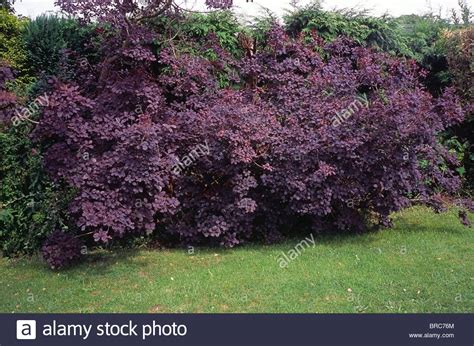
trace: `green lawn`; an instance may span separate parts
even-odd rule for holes
[[[198,249],[191,256],[186,250],[102,252],[91,255],[84,263],[72,269],[58,273],[49,271],[39,259],[0,260],[0,312],[341,312],[474,312],[474,230],[460,226],[454,212],[437,215],[419,206],[395,215],[395,225],[393,229],[357,236],[316,238],[316,245],[305,250],[285,268],[280,268],[277,261],[278,255],[291,249],[302,239],[297,239],[273,246],[248,246],[230,250]]]

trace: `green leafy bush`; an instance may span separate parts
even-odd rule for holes
[[[19,18],[5,9],[0,9],[0,60],[2,60],[18,72],[23,74],[27,74],[27,57],[25,47],[22,38],[22,34],[29,20],[23,18]]]
[[[408,15],[399,17],[394,20],[399,29],[400,35],[404,36],[408,49],[407,57],[414,59],[429,73],[425,78],[424,83],[430,92],[435,95],[441,94],[443,89],[449,86],[449,80],[448,63],[446,58],[445,51],[438,41],[444,31],[451,26],[446,19],[441,18],[437,15],[431,13],[423,16],[413,15]]]
[[[36,73],[55,74],[64,55],[64,50],[70,50],[83,55],[87,59],[87,49],[86,44],[90,42],[94,34],[93,27],[89,26],[80,26],[76,20],[47,15],[41,15],[27,24],[24,36],[24,40],[27,51],[27,60]]]
[[[30,121],[23,121],[17,127],[7,123],[0,124],[0,249],[6,256],[14,256],[20,254],[30,254],[38,250],[46,238],[57,229],[67,230],[68,200],[73,192],[64,190],[49,180],[42,166],[41,148],[36,148],[29,137],[32,127]],[[28,100],[32,100],[45,91],[46,81],[41,74],[57,74],[66,48],[88,57],[89,52],[85,44],[90,41],[93,34],[92,28],[79,26],[74,20],[48,16],[42,16],[31,22],[19,18],[3,9],[0,12],[0,57],[3,62],[1,66],[7,64],[15,71],[18,78],[2,80],[0,91],[5,94],[17,93],[16,108],[21,112],[22,106],[28,106]],[[35,74],[38,78],[31,77],[31,73]]]
[[[457,92],[463,102],[466,109],[466,119],[461,125],[451,129],[450,133],[462,143],[462,160],[465,172],[466,182],[466,187],[470,189],[474,189],[474,108],[473,103],[474,87],[472,82],[474,77],[474,26],[470,25],[468,27],[450,31],[445,31],[439,41],[440,46],[444,49],[449,67],[449,75],[451,83],[456,87]]]
[[[0,248],[5,255],[10,256],[21,254],[30,254],[38,250],[47,235],[53,232],[56,227],[66,228],[67,196],[56,187],[46,176],[41,163],[42,158],[24,132],[27,131],[26,126],[19,125],[23,129],[11,129],[0,133],[0,179],[2,183],[0,189]]]
[[[232,13],[228,11],[220,11],[216,12],[212,12],[209,14],[192,14],[185,23],[183,30],[190,34],[195,38],[203,40],[211,33],[215,34],[219,40],[219,42],[225,50],[235,55],[239,55],[241,51],[236,35],[243,30]]]
[[[165,16],[161,16],[154,18],[147,24],[157,31],[165,33],[165,39],[157,42],[159,48],[163,48],[171,44],[178,46],[176,48],[183,47],[190,48],[190,45],[196,45],[203,46],[207,44],[210,35],[215,35],[220,45],[228,52],[237,57],[242,56],[243,51],[237,38],[237,34],[247,30],[239,23],[234,14],[230,11],[216,11],[208,13],[194,13],[182,15],[177,14],[173,17]]]
[[[6,90],[8,84],[12,82],[13,74],[10,68],[0,64],[0,208],[0,249],[4,255],[11,256],[22,254],[28,254],[38,250],[45,237],[58,228],[66,228],[65,223],[69,193],[62,191],[48,179],[43,169],[40,148],[36,148],[29,137],[32,126],[38,114],[38,108],[32,106],[28,107],[28,118],[19,119],[18,113],[25,117],[27,108],[22,107],[25,101]],[[18,121],[13,121],[15,116]]]
[[[443,31],[449,27],[449,22],[446,20],[432,14],[422,16],[414,15],[410,15],[400,16],[392,21],[398,26],[398,30],[404,38],[409,50],[409,56],[420,62],[424,60],[426,56],[434,55],[438,55],[443,53],[436,43],[440,37]]]
[[[187,35],[201,43],[205,43],[208,35],[212,33],[216,35],[221,46],[227,51],[236,56],[242,55],[242,50],[237,39],[237,34],[245,29],[241,26],[238,22],[232,12],[228,11],[217,11],[206,14],[193,14],[186,18],[181,25],[180,30]]]
[[[388,17],[381,17],[379,18],[367,16],[364,12],[359,12],[350,10],[332,11],[324,11],[319,4],[313,4],[290,13],[284,17],[287,31],[290,35],[296,36],[300,33],[308,33],[314,31],[326,41],[332,41],[341,36],[347,36],[359,44],[377,47],[387,52],[406,55],[410,54],[405,38],[400,34],[397,24]]]
[[[217,11],[208,13],[194,13],[183,15],[177,15],[170,17],[164,16],[160,16],[148,22],[149,27],[153,28],[155,31],[164,33],[159,40],[155,40],[153,49],[159,54],[159,52],[173,46],[173,51],[177,54],[189,54],[196,57],[204,58],[221,67],[216,73],[217,81],[221,87],[228,87],[232,86],[233,75],[231,66],[229,66],[228,61],[224,56],[238,58],[243,57],[245,52],[238,38],[242,33],[250,37],[249,30],[238,22],[234,14],[230,11]],[[222,54],[218,54],[213,48],[216,44],[220,46]],[[163,71],[166,73],[166,67]]]

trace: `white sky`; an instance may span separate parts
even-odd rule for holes
[[[387,0],[324,0],[323,7],[327,9],[338,8],[347,8],[370,9],[372,14],[380,15],[386,13],[394,16],[398,16],[404,14],[424,14],[430,7],[437,13],[441,10],[443,15],[448,16],[450,8],[457,8],[457,0],[397,0],[393,1]],[[262,7],[268,8],[279,15],[282,15],[286,9],[290,8],[290,0],[254,0],[248,3],[244,0],[234,0],[234,3],[237,7],[235,11],[240,14],[251,16],[256,15],[260,12]],[[26,16],[34,17],[42,13],[55,10],[54,5],[54,0],[17,0],[15,7],[17,13]],[[188,2],[188,7],[195,9],[203,9],[204,0],[180,0]],[[468,4],[472,7],[474,0],[467,0]],[[308,2],[308,0],[302,0],[301,2]]]

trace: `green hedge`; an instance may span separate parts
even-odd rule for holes
[[[19,18],[5,9],[0,9],[0,60],[2,60],[17,71],[24,74],[28,73],[26,48],[22,36],[24,30],[28,23],[28,20],[23,18]]]
[[[90,50],[86,45],[92,42],[94,35],[94,27],[80,26],[77,20],[48,15],[42,15],[31,21],[26,26],[23,38],[27,52],[27,61],[33,69],[36,74],[56,74],[60,63],[64,56],[65,50],[71,50],[87,58]]]
[[[0,248],[4,255],[11,256],[22,254],[30,254],[38,250],[45,237],[56,229],[66,227],[68,193],[63,192],[49,180],[42,167],[41,156],[28,138],[29,129],[27,124],[22,124],[15,128],[11,128],[0,133],[0,179],[1,183],[0,192]]]

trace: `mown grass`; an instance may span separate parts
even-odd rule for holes
[[[230,250],[210,249],[195,249],[194,255],[185,250],[103,252],[90,255],[86,262],[74,268],[60,272],[50,272],[39,259],[0,260],[0,312],[7,312],[339,312],[474,312],[474,264],[473,230],[460,225],[454,212],[437,215],[424,208],[418,207],[395,214],[395,228],[357,236],[337,236],[316,238],[316,245],[307,249],[285,269],[279,267],[277,257],[295,247],[300,238],[273,246],[247,246]]]

